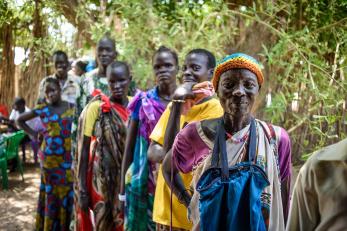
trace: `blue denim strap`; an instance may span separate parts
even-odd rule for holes
[[[217,131],[214,143],[214,146],[212,154],[212,158],[211,167],[221,167],[222,173],[222,179],[224,180],[228,179],[229,175],[227,155],[226,148],[225,133],[225,129],[223,119],[221,119],[218,124]],[[254,118],[251,118],[250,128],[250,132],[248,150],[248,161],[255,163],[256,153],[256,142],[257,136],[256,127],[256,123]]]
[[[215,167],[216,168],[220,166],[218,164],[219,160],[219,154],[220,150],[219,139],[221,127],[223,123],[223,118],[221,118],[218,122],[217,128],[214,141],[214,145],[212,153],[212,156],[211,167]]]
[[[252,162],[250,163],[255,163],[256,151],[256,140],[257,136],[256,131],[256,123],[254,118],[251,119],[250,132],[249,140],[248,151],[248,161]]]
[[[220,151],[221,169],[222,170],[221,175],[222,182],[223,181],[227,181],[229,178],[229,172],[227,155],[226,148],[225,133],[226,135],[224,124],[222,121],[219,133],[219,146],[221,150]]]

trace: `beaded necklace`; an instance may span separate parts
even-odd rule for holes
[[[245,142],[248,138],[249,136],[249,132],[246,133],[243,137],[239,138],[232,137],[234,136],[230,134],[231,133],[226,132],[227,139],[232,139],[230,140],[234,143],[241,143]]]

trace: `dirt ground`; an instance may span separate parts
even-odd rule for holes
[[[21,176],[18,171],[9,174],[9,190],[3,190],[1,187],[0,194],[0,230],[12,231],[33,230],[35,222],[35,214],[38,196],[38,189],[40,182],[39,165],[35,165],[33,162],[33,157],[27,154],[27,162],[24,166],[24,183],[22,180]]]
[[[24,183],[22,180],[19,172],[9,173],[9,190],[6,191],[1,188],[0,195],[0,231],[12,231],[33,230],[35,223],[35,214],[38,196],[40,180],[39,165],[35,165],[33,162],[33,158],[31,152],[27,158],[28,162],[24,166]],[[296,178],[300,166],[295,166],[293,169],[292,186]]]

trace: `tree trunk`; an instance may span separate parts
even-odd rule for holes
[[[0,62],[0,101],[1,104],[5,104],[9,109],[14,97],[15,91],[15,75],[14,52],[14,46],[13,31],[12,24],[9,22],[3,24],[0,29],[1,33],[1,44],[3,44],[3,48],[1,57]]]
[[[32,48],[31,46],[29,57],[29,64],[23,73],[23,77],[20,82],[20,92],[23,92],[23,96],[26,100],[29,107],[33,107],[35,105],[38,93],[38,89],[40,81],[47,75],[46,64],[48,63],[46,57],[45,53],[39,49],[35,43]],[[47,33],[45,25],[43,23],[40,13],[42,6],[41,0],[35,0],[35,9],[33,21],[33,39],[35,40],[45,38]],[[30,89],[27,87],[30,86]]]

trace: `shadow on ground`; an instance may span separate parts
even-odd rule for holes
[[[40,183],[40,179],[39,166],[32,163],[28,163],[24,165],[24,183],[22,180],[21,176],[18,171],[9,174],[9,189],[4,191],[1,187],[0,196],[0,230],[16,231],[23,230],[33,230],[35,222],[35,213],[37,204],[38,194],[38,188]]]

